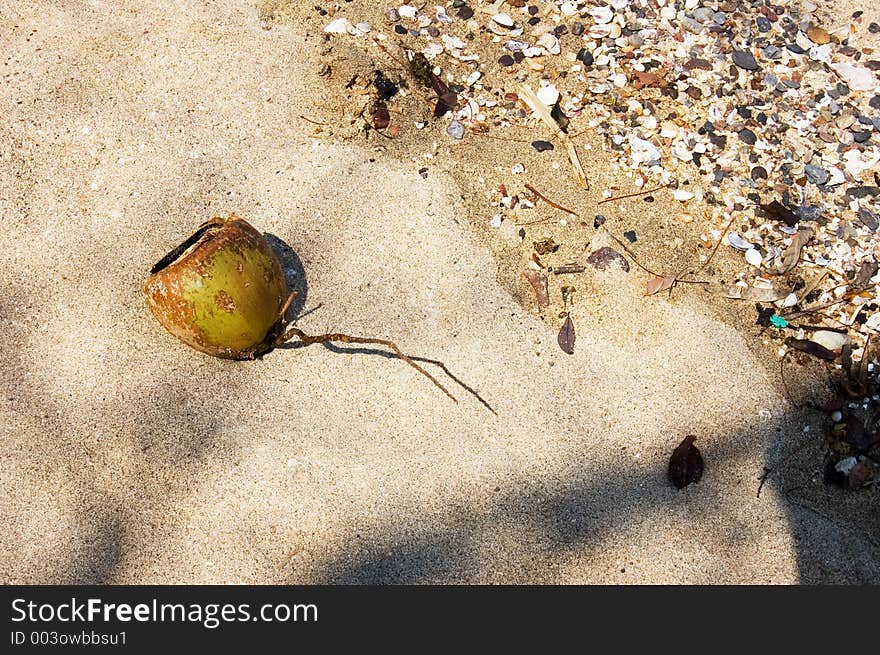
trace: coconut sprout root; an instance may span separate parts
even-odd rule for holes
[[[303,344],[308,345],[319,343],[328,343],[332,342],[354,344],[363,344],[382,345],[392,350],[396,356],[414,368],[426,377],[446,395],[455,402],[458,403],[457,399],[432,375],[400,350],[394,342],[384,339],[359,337],[338,333],[331,333],[319,335],[309,335],[296,327],[288,327],[280,342],[287,342],[294,337],[298,338]]]
[[[341,343],[375,345],[382,345],[392,350],[396,356],[411,366],[427,378],[447,396],[457,404],[458,401],[436,378],[401,351],[394,342],[384,339],[360,337],[337,333],[331,333],[319,335],[309,335],[297,327],[290,325],[285,315],[293,301],[299,294],[295,291],[291,291],[281,309],[278,316],[276,336],[274,340],[269,336],[271,349],[289,341],[295,337],[305,345],[330,343],[334,342]],[[462,383],[450,373],[443,363],[435,360],[425,360],[441,367],[456,382]],[[474,391],[463,385],[494,413],[493,409]]]

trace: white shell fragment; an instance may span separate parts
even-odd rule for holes
[[[755,267],[760,267],[763,261],[763,258],[761,254],[756,248],[751,248],[745,252],[745,258],[746,262]]]
[[[507,14],[502,12],[496,14],[492,17],[492,21],[504,27],[513,28],[515,24],[512,18]]]
[[[737,250],[746,251],[753,248],[753,245],[748,241],[735,232],[729,232],[726,237],[728,244],[737,249]]]
[[[852,90],[865,91],[877,90],[880,85],[874,74],[868,69],[845,63],[830,64],[830,68],[836,72],[846,83]]]
[[[536,94],[539,100],[547,106],[552,108],[557,102],[559,100],[560,94],[557,88],[551,84],[540,88]]]
[[[656,165],[660,164],[661,154],[660,150],[649,141],[637,137],[631,134],[629,137],[629,143],[631,150],[631,155],[634,163],[638,164],[645,163],[649,165]]]
[[[813,333],[810,340],[832,351],[837,351],[842,348],[848,340],[847,334],[824,330],[820,330]]]
[[[349,27],[353,27],[349,21],[343,17],[335,19],[325,26],[324,31],[325,33],[336,34],[347,34]]]
[[[607,6],[598,6],[590,9],[589,13],[596,23],[601,24],[609,23],[613,17],[613,12],[611,8]]]

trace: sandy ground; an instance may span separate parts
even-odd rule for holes
[[[643,276],[613,272],[582,275],[573,315],[579,332],[574,356],[559,351],[554,328],[520,305],[500,281],[499,261],[476,229],[455,177],[434,170],[423,180],[416,165],[369,147],[311,140],[311,126],[298,117],[317,106],[316,40],[291,25],[265,26],[254,4],[227,2],[133,2],[0,3],[0,50],[4,58],[0,91],[0,322],[3,345],[0,361],[0,581],[29,583],[310,582],[848,582],[880,580],[875,501],[824,488],[815,478],[821,420],[792,410],[749,335],[718,319],[718,309],[693,290],[666,299],[642,298]],[[150,266],[207,217],[237,212],[287,244],[284,260],[304,310],[319,307],[299,322],[302,329],[392,337],[408,352],[441,359],[495,408],[496,416],[459,388],[456,406],[405,364],[369,351],[319,347],[282,349],[254,363],[220,361],[189,351],[151,318],[139,290]],[[702,482],[678,493],[665,479],[669,453],[686,434],[696,434],[708,466]],[[803,468],[772,479],[756,498],[760,471],[805,442]]]

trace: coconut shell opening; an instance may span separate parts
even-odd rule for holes
[[[151,275],[155,274],[187,256],[190,252],[202,244],[211,240],[222,227],[224,223],[223,219],[214,219],[205,223],[201,226],[189,237],[169,252],[151,268]]]

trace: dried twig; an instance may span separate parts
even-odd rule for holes
[[[299,117],[304,120],[315,125],[322,126],[327,126],[331,123],[327,123],[316,121],[305,116],[299,113]]]
[[[650,189],[641,191],[614,197],[607,198],[599,201],[597,204],[602,204],[607,202],[616,201],[620,200],[649,194],[662,189],[666,188],[670,185],[666,184]]]
[[[589,184],[575,147],[567,135],[552,116],[551,111],[537,96],[535,92],[528,86],[522,84],[518,86],[518,97],[552,130],[555,137],[565,144],[575,174],[582,188],[589,189]]]
[[[693,275],[697,275],[708,267],[718,250],[725,237],[733,223],[734,218],[733,215],[725,227],[720,236],[718,241],[714,247],[707,260]]]
[[[577,213],[555,202],[540,192],[534,187],[526,182],[525,188],[533,193],[540,198],[545,202],[551,206],[555,208],[570,214],[576,217],[580,217]]]

